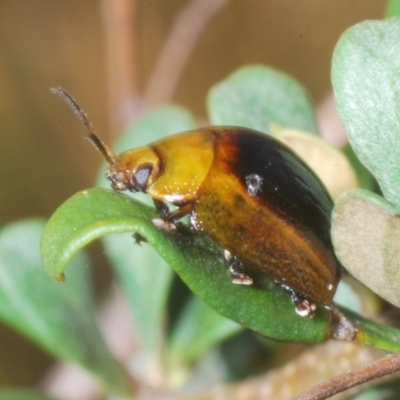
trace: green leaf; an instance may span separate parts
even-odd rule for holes
[[[186,365],[194,362],[214,346],[219,343],[242,330],[241,326],[217,313],[211,308],[197,297],[192,297],[190,301],[186,306],[173,330],[169,343],[168,350],[169,363],[172,367]]]
[[[78,364],[92,372],[103,384],[114,391],[124,393],[127,384],[118,365],[107,349],[96,326],[94,318],[94,307],[89,280],[86,257],[82,255],[74,259],[71,265],[71,276],[67,285],[51,281],[42,268],[39,250],[39,243],[44,225],[43,220],[28,220],[5,226],[0,232],[0,319],[35,342],[54,356]]]
[[[45,268],[51,276],[58,278],[63,277],[63,272],[72,256],[80,249],[96,238],[111,233],[136,232],[145,238],[180,276],[193,292],[219,313],[265,336],[283,340],[313,342],[324,341],[328,336],[328,314],[324,308],[318,308],[317,317],[311,320],[299,317],[295,312],[289,296],[267,278],[259,276],[256,286],[246,287],[232,284],[223,257],[221,249],[204,236],[188,232],[168,234],[157,229],[151,221],[158,216],[153,209],[140,203],[125,195],[111,191],[100,189],[92,189],[77,194],[65,202],[55,213],[48,222],[42,238],[42,255]]]
[[[57,400],[53,397],[50,397],[40,393],[29,390],[18,389],[8,388],[2,388],[4,389],[0,389],[0,400]]]
[[[390,201],[400,205],[400,112],[400,40],[400,18],[394,17],[384,21],[365,21],[350,28],[341,37],[334,51],[332,75],[332,79],[339,113],[348,134],[352,146],[359,159],[371,172],[377,180],[384,195]]]
[[[388,3],[387,8],[385,14],[386,17],[399,16],[400,16],[400,0],[390,0]]]
[[[343,265],[350,273],[377,294],[393,304],[400,307],[400,249],[398,244],[400,240],[400,208],[388,202],[383,197],[361,189],[346,192],[338,198],[335,204],[332,219],[332,236],[336,254]]]
[[[108,236],[103,239],[107,254],[118,276],[119,281],[133,313],[139,338],[141,351],[141,374],[152,377],[160,373],[162,366],[162,354],[165,337],[165,314],[166,305],[173,275],[173,271],[151,246],[145,243],[140,246],[135,245],[131,234]],[[118,154],[126,150],[142,146],[177,132],[194,129],[196,125],[195,119],[191,113],[185,109],[175,105],[168,105],[151,110],[128,127],[119,138],[114,147],[114,151]],[[97,186],[109,187],[111,183],[103,178],[106,167],[105,163]],[[152,203],[151,197],[137,193],[131,195],[148,203]]]
[[[153,141],[161,139],[169,135],[180,132],[190,130],[195,128],[197,124],[194,115],[188,110],[180,106],[172,105],[166,105],[153,109],[131,124],[122,134],[115,145],[115,150],[123,151],[135,147],[143,146]]]
[[[318,132],[313,104],[304,88],[293,78],[272,68],[260,65],[254,65],[241,68],[216,85],[210,90],[207,101],[209,117],[212,124],[219,125],[230,125],[246,127],[269,133],[271,124],[278,124],[285,128],[291,128],[316,133]]]

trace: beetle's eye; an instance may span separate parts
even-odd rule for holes
[[[152,168],[148,166],[142,168],[137,170],[135,174],[136,186],[140,189],[144,191],[146,189],[148,180],[151,172]]]

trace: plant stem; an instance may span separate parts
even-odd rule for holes
[[[354,342],[363,345],[369,346],[389,352],[395,352],[400,351],[400,330],[389,326],[382,325],[373,321],[365,319],[357,314],[342,308],[333,308],[332,313],[333,318],[331,326],[331,333],[330,337],[336,339]]]
[[[139,51],[138,36],[139,32],[137,9],[137,2],[129,0],[105,0],[102,4],[102,12],[103,16],[108,66],[108,77],[110,100],[110,111],[111,131],[115,134],[119,133],[134,117],[140,113],[143,101],[141,94],[139,79]]]
[[[229,0],[188,0],[186,4],[175,18],[174,23],[165,43],[152,74],[146,90],[146,99],[151,106],[172,101],[178,82],[200,37],[210,20],[227,4]]]

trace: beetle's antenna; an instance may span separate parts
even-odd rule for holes
[[[109,164],[114,164],[116,160],[116,155],[112,151],[98,136],[94,128],[83,109],[79,105],[73,97],[66,91],[61,88],[51,88],[51,92],[57,95],[63,99],[71,108],[86,127],[89,133],[86,137],[96,148],[104,157]]]

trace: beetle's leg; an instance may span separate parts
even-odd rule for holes
[[[171,217],[174,221],[178,221],[178,220],[192,212],[193,208],[193,205],[189,203],[183,206],[182,206],[171,212],[170,213]]]
[[[190,203],[180,207],[173,211],[170,211],[169,207],[162,201],[155,199],[153,199],[153,201],[157,210],[160,214],[160,216],[163,220],[168,221],[173,223],[176,222],[184,216],[188,214],[192,211],[193,206]]]
[[[153,199],[156,208],[160,214],[160,218],[156,218],[152,220],[153,224],[160,229],[171,232],[176,230],[176,223],[181,218],[186,215],[192,211],[192,205],[188,204],[178,208],[171,212],[168,207],[165,203],[159,200]]]
[[[153,199],[153,200],[155,207],[159,213],[161,218],[164,220],[172,221],[171,214],[171,213],[167,205],[163,201],[155,199]]]
[[[253,281],[251,277],[247,276],[244,272],[244,268],[242,262],[240,261],[227,250],[224,250],[224,256],[228,264],[229,271],[232,277],[232,283],[236,284],[247,285],[252,285]]]
[[[290,287],[286,285],[281,285],[284,291],[290,295],[292,302],[296,305],[295,310],[298,315],[302,317],[306,317],[310,319],[314,318],[316,309],[316,304],[307,299],[302,295],[298,293]]]
[[[160,218],[154,218],[152,221],[155,226],[160,229],[168,232],[172,232],[176,230],[176,226],[174,220],[171,215],[171,213],[167,205],[163,202],[159,200],[155,199],[153,199],[154,204],[156,208],[160,215]]]

